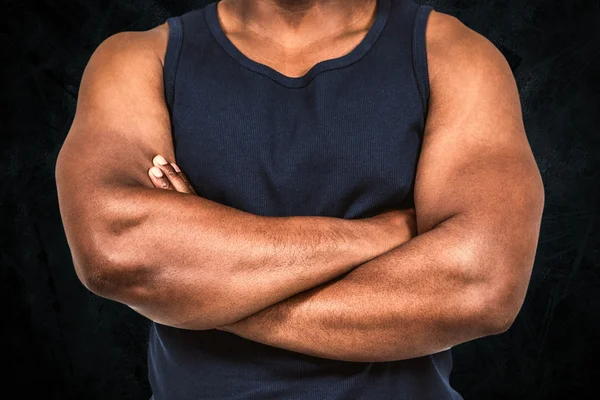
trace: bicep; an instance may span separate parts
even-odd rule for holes
[[[539,172],[525,133],[517,88],[511,71],[504,57],[487,39],[463,26],[456,19],[432,14],[428,30],[428,59],[431,89],[430,111],[427,119],[415,183],[415,206],[419,235],[450,219],[461,220],[464,225],[463,231],[475,248],[475,257],[484,253],[505,265],[530,264],[536,247],[543,204],[543,188]]]
[[[449,27],[444,28],[458,30],[449,44],[438,40],[435,36],[443,32],[443,28],[434,33],[436,20],[428,27],[430,39],[428,56],[431,90],[430,111],[427,118],[415,184],[415,206],[418,212],[419,229],[425,231],[447,218],[458,214],[485,215],[508,214],[510,209],[531,197],[539,198],[541,182],[538,169],[525,133],[516,83],[506,60],[492,44],[480,35],[465,28]],[[442,24],[457,24],[457,21],[443,21]]]
[[[81,185],[97,185],[133,182],[151,187],[151,183],[146,174],[153,156],[159,153],[174,159],[170,128],[170,121],[163,94],[162,65],[157,53],[157,35],[147,32],[122,32],[107,39],[96,49],[84,71],[80,85],[75,116],[57,160],[57,171],[66,186],[71,182]]]

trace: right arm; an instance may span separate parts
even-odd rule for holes
[[[245,212],[198,196],[154,188],[147,174],[153,155],[162,154],[169,161],[175,161],[168,112],[164,101],[162,64],[168,33],[166,24],[146,32],[126,32],[115,35],[103,42],[94,53],[83,74],[74,121],[59,154],[55,170],[61,216],[77,275],[84,285],[95,294],[123,303],[155,322],[187,329],[209,329],[234,322],[296,294],[331,280],[407,241],[412,237],[400,213],[394,217],[354,220],[326,217],[264,217]]]

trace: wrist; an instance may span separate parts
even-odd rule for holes
[[[407,242],[416,236],[416,221],[414,216],[414,212],[403,212],[399,213],[392,219],[369,218],[357,220],[366,225],[366,231],[365,238],[369,240],[368,245],[379,251],[378,255],[386,252]]]

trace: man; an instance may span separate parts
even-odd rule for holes
[[[543,185],[524,130],[517,87],[507,62],[490,42],[455,19],[409,0],[223,0],[174,18],[147,32],[122,32],[105,40],[92,56],[82,78],[75,119],[57,160],[56,175],[62,217],[78,277],[93,293],[123,303],[153,321],[149,342],[149,377],[155,399],[309,399],[446,399],[462,397],[449,385],[452,346],[509,329],[524,301],[535,255],[544,200]]]

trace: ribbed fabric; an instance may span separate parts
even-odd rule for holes
[[[390,208],[413,207],[413,187],[429,97],[425,40],[425,28],[431,7],[419,5],[412,0],[378,0],[376,19],[362,42],[346,55],[317,63],[303,77],[288,77],[245,56],[229,41],[218,21],[215,3],[169,19],[170,32],[164,71],[165,95],[171,118],[176,160],[200,196],[255,214],[267,216],[329,216],[349,219],[370,217]],[[149,378],[155,400],[240,399],[341,399],[363,400],[404,399],[463,399],[448,383],[453,359],[450,350],[414,359],[379,363],[349,362],[315,357],[254,342],[228,332],[215,330],[191,331],[153,324],[149,340]]]

